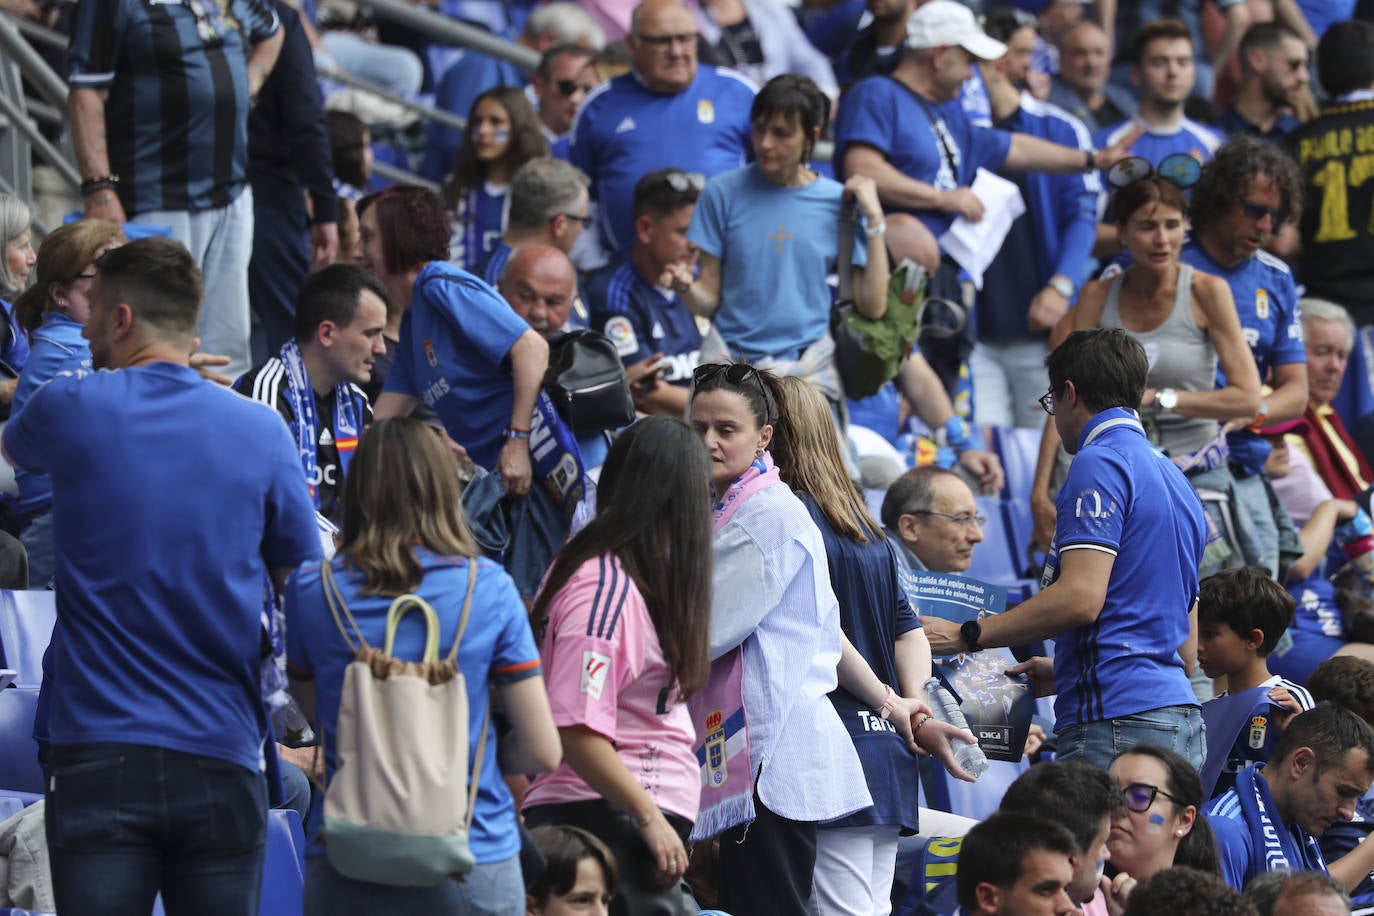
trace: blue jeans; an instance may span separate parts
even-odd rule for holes
[[[267,791],[263,775],[225,761],[142,745],[109,743],[84,745],[54,745],[50,752],[45,824],[57,910],[62,913],[115,914],[149,913],[160,889],[166,914],[213,914],[217,916],[254,916],[259,910],[267,818]]]
[[[1245,514],[1250,523],[1255,546],[1256,556],[1246,558],[1247,562],[1263,567],[1271,577],[1277,577],[1279,561],[1279,533],[1264,476],[1262,472],[1235,479],[1236,512]]]
[[[334,870],[324,855],[314,855],[307,859],[304,906],[304,916],[428,916],[445,913],[462,914],[466,916],[525,916],[525,893],[522,872],[518,856],[494,863],[477,865],[464,881],[449,880],[433,887],[406,887],[383,885],[351,879]]]
[[[1163,707],[1115,719],[1072,725],[1056,732],[1058,748],[1056,760],[1081,759],[1105,771],[1117,755],[1137,744],[1148,744],[1166,747],[1180,754],[1200,770],[1205,758],[1204,725],[1199,707],[1190,705]]]

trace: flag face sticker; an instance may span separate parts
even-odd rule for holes
[[[589,695],[598,700],[601,698],[609,669],[610,657],[587,649],[583,654],[583,660],[580,685],[581,693]]]

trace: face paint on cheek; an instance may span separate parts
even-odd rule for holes
[[[511,133],[509,129],[495,129],[492,134],[493,142],[504,143],[509,141]]]
[[[1148,825],[1145,831],[1150,834],[1158,834],[1162,832],[1165,820],[1163,816],[1157,813],[1152,813],[1148,819]]]
[[[1096,865],[1096,871],[1094,881],[1094,885],[1099,884],[1105,873],[1105,859],[1099,859]]]

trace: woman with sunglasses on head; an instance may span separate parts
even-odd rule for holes
[[[524,797],[525,822],[532,827],[559,824],[586,829],[610,848],[619,867],[621,886],[609,909],[614,916],[694,916],[698,909],[682,878],[689,862],[685,842],[697,813],[702,783],[693,750],[697,738],[685,701],[703,687],[709,672],[706,611],[711,604],[710,511],[704,497],[711,466],[703,446],[683,420],[653,416],[630,426],[613,444],[598,481],[596,517],[564,546],[554,561],[531,613],[550,687],[550,699],[564,749],[564,762],[551,774],[536,777]]]
[[[1131,264],[1114,277],[1085,284],[1077,305],[1052,333],[1051,346],[1059,344],[1071,331],[1097,327],[1121,327],[1143,344],[1151,367],[1139,411],[1148,437],[1186,472],[1195,489],[1226,490],[1232,482],[1221,432],[1223,423],[1237,417],[1254,417],[1260,402],[1260,379],[1243,333],[1229,286],[1221,279],[1194,269],[1178,259],[1186,230],[1187,202],[1178,184],[1152,174],[1118,189],[1112,203],[1112,216]],[[1032,491],[1032,506],[1036,514],[1035,544],[1047,547],[1053,530],[1054,505],[1049,486],[1059,439],[1053,421],[1047,421]],[[1202,564],[1202,576],[1214,571],[1220,559],[1216,547],[1209,547]],[[1041,400],[1048,413],[1053,411],[1053,391]]]
[[[917,832],[919,804],[916,760],[903,736],[878,724],[878,718],[915,714],[915,742],[931,752],[956,776],[972,781],[954,762],[950,740],[956,736],[971,743],[973,735],[928,717],[924,684],[932,673],[930,646],[900,584],[897,556],[845,471],[829,409],[819,392],[798,378],[778,379],[779,411],[772,448],[782,480],[799,496],[822,535],[844,636],[867,665],[840,666],[838,687],[829,695],[859,755],[874,805],[846,818],[819,827],[814,899],[817,913],[888,913],[899,834]],[[899,707],[899,696],[916,700]]]
[[[35,282],[14,301],[14,319],[30,341],[30,351],[14,393],[13,410],[19,411],[35,391],[61,371],[91,368],[90,347],[82,332],[91,310],[90,290],[96,274],[95,262],[106,252],[125,243],[123,231],[116,223],[88,218],[59,227],[42,242],[35,262]],[[14,472],[20,495],[15,507],[25,525],[20,537],[28,553],[30,580],[34,587],[45,587],[55,574],[55,557],[52,544],[52,488],[49,476],[20,470]]]
[[[451,218],[450,260],[463,269],[477,273],[504,231],[509,184],[516,170],[530,159],[548,155],[548,146],[533,108],[521,88],[497,87],[484,92],[475,99],[468,113],[467,127],[452,173],[444,184],[443,193]]]
[[[827,280],[837,267],[840,204],[849,197],[856,201],[861,219],[856,218],[853,260],[855,303],[860,314],[877,320],[886,312],[889,271],[881,206],[871,179],[856,176],[843,185],[817,174],[807,163],[828,121],[829,101],[810,78],[789,73],[770,80],[754,99],[751,116],[756,163],[716,176],[707,183],[697,203],[687,238],[700,249],[700,274],[694,278],[689,265],[672,265],[659,283],[678,292],[695,314],[712,320],[725,348],[707,343],[702,352],[703,362],[729,358],[749,360],[780,375],[799,375],[818,386],[835,406],[843,398],[828,331],[832,297]]]
[[[1141,743],[1123,751],[1110,763],[1109,774],[1122,787],[1127,809],[1113,824],[1107,840],[1112,868],[1140,881],[1173,866],[1187,866],[1220,875],[1220,865],[1214,837],[1202,811],[1205,801],[1200,776],[1186,759],[1169,749]]]

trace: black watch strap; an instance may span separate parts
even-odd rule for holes
[[[963,623],[960,628],[960,635],[970,652],[974,652],[981,651],[983,647],[978,643],[981,636],[981,624],[976,620],[970,620]]]

